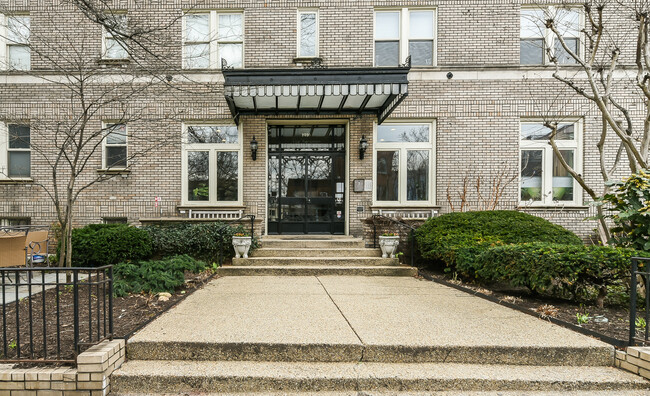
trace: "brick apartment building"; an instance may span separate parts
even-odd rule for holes
[[[374,213],[417,219],[461,209],[494,207],[494,194],[500,194],[496,208],[517,209],[551,219],[586,237],[592,233],[595,222],[583,221],[590,213],[587,196],[559,164],[548,143],[548,131],[541,124],[550,118],[560,121],[558,138],[565,159],[590,180],[598,183],[598,153],[595,145],[601,129],[599,113],[588,102],[551,77],[554,70],[541,43],[554,47],[553,36],[533,22],[539,7],[554,7],[556,1],[535,1],[536,8],[518,0],[209,0],[204,2],[115,2],[112,12],[128,27],[140,22],[163,27],[169,87],[148,96],[149,112],[176,116],[157,121],[136,120],[119,123],[110,111],[96,113],[90,122],[109,131],[92,157],[85,177],[93,179],[99,172],[115,173],[111,179],[91,186],[80,197],[76,222],[177,220],[182,218],[234,218],[253,213],[258,219],[257,230],[266,233],[364,234],[364,221]],[[1,23],[0,58],[6,60],[4,70],[0,71],[0,220],[4,225],[30,221],[33,225],[55,221],[53,206],[38,183],[52,183],[45,155],[30,146],[47,143],[48,135],[33,132],[33,121],[62,118],[69,94],[54,82],[58,70],[52,70],[48,59],[58,56],[57,48],[80,46],[78,53],[114,74],[135,65],[115,37],[74,7],[49,8],[39,2],[10,2]],[[586,21],[580,8],[563,9],[564,40],[582,54],[586,46],[581,32]],[[174,138],[137,159],[128,154],[137,149],[138,139],[156,140],[160,134]],[[34,37],[45,37],[57,44],[38,48]],[[568,74],[578,69],[560,55],[562,67]]]

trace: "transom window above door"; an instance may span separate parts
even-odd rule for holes
[[[186,14],[183,19],[183,67],[187,69],[210,69],[221,68],[223,59],[230,66],[237,68],[243,67],[243,39],[244,35],[243,18],[243,12],[228,12],[206,11],[204,12],[194,12]]]
[[[431,9],[415,9],[401,8],[403,9],[375,10],[374,32],[375,48],[375,66],[397,66],[405,62],[408,56],[411,56],[411,65],[415,67],[435,66],[436,50],[436,11]]]
[[[434,123],[391,123],[387,122],[378,126],[374,146],[375,189],[374,200],[376,204],[392,206],[397,205],[405,205],[414,206],[431,204],[433,200],[433,147]]]

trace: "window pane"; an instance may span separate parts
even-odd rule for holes
[[[107,127],[108,131],[106,143],[109,144],[125,144],[127,139],[126,124],[117,124]]]
[[[390,41],[388,42],[375,42],[375,66],[399,66],[399,41]]]
[[[188,129],[188,143],[192,144],[201,143],[219,143],[234,144],[238,143],[238,130],[236,126],[190,126]]]
[[[219,57],[225,59],[228,65],[234,67],[242,67],[242,44],[219,44]]]
[[[575,132],[575,128],[574,124],[559,124],[558,127],[556,136],[556,140],[574,140]]]
[[[10,44],[28,44],[30,36],[30,16],[13,16],[7,18],[7,39]]]
[[[559,40],[555,38],[554,45],[555,56],[559,64],[575,64],[576,60],[566,51]],[[572,38],[564,37],[565,43],[570,50],[575,54],[579,56],[579,50],[578,46],[579,40],[576,38]]]
[[[188,152],[188,201],[209,201],[209,153],[201,151],[202,152],[193,151],[195,152]]]
[[[30,127],[21,125],[9,125],[9,149],[30,149]]]
[[[557,29],[563,37],[571,37],[575,38],[579,37],[580,31],[580,11],[573,9],[574,10],[564,9],[558,9],[557,14],[555,18],[556,24]]]
[[[521,39],[520,42],[520,64],[543,64],[544,43],[544,39]]]
[[[413,151],[409,150],[407,153],[407,200],[412,201],[424,201],[428,200],[428,196],[429,186],[428,182],[429,166],[429,150],[421,150]]]
[[[243,37],[242,14],[220,14],[219,18],[218,39],[224,41],[243,41]]]
[[[429,66],[433,64],[433,41],[409,41],[409,53],[411,56],[411,61],[412,65],[417,66]]]
[[[540,201],[542,197],[542,164],[543,150],[523,150],[521,153],[521,201]]]
[[[540,123],[525,123],[521,125],[521,140],[550,140],[551,134],[551,129]],[[555,139],[558,140],[573,140],[575,135],[574,131],[575,129],[574,124],[558,124],[557,133]]]
[[[427,38],[433,38],[433,11],[415,11],[410,13],[410,38],[418,39]]]
[[[198,44],[194,45],[185,45],[185,68],[209,68],[210,64],[209,48],[209,44]]]
[[[399,39],[399,26],[400,12],[375,12],[375,39]]]
[[[29,151],[19,151],[15,152],[9,151],[8,154],[8,177],[30,177],[30,158],[31,156]]]
[[[8,63],[10,68],[17,70],[29,70],[31,61],[30,50],[29,46],[15,45],[8,46],[9,58]]]
[[[398,201],[399,197],[399,151],[377,151],[377,172],[376,176],[377,182],[377,201]]]
[[[185,32],[185,42],[206,42],[210,41],[210,33],[209,14],[189,14],[185,16],[186,31]]]
[[[217,152],[217,201],[237,201],[238,197],[238,152]]]
[[[520,33],[520,38],[540,38],[544,36],[545,28],[545,22],[546,17],[544,11],[540,9],[529,10],[521,10]]]
[[[120,44],[118,40],[111,38],[106,38],[105,41],[106,50],[105,54],[105,58],[112,59],[122,59],[127,58],[128,55],[126,49]]]
[[[106,146],[106,167],[109,168],[116,167],[123,168],[127,166],[127,146]]]
[[[304,13],[300,15],[300,56],[307,57],[311,57],[316,56],[317,21],[316,14],[314,13]]]
[[[562,165],[556,156],[554,154],[553,169],[553,179],[552,183],[553,193],[553,200],[560,201],[573,201],[574,195],[574,182],[572,177]],[[561,150],[560,152],[565,161],[570,167],[574,166],[574,150]]]
[[[377,126],[378,141],[379,143],[392,142],[430,142],[430,126],[426,124],[400,125],[387,124]]]

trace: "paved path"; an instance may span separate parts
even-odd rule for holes
[[[346,277],[342,276],[282,277],[265,276],[261,277],[226,277],[214,280],[139,332],[129,341],[160,342],[299,344],[367,346],[397,345],[408,346],[500,347],[547,348],[602,348],[607,346],[596,340],[519,312],[429,281],[405,277]]]
[[[4,296],[0,290],[0,304],[15,302],[16,298],[16,283],[12,274],[11,276],[11,283],[8,278],[4,280],[5,288]],[[41,292],[43,289],[42,282],[43,284],[42,272],[34,272],[31,282],[31,294],[35,295]],[[18,287],[18,300],[22,299],[30,295],[29,292],[28,280],[26,276],[21,276],[20,283]],[[56,282],[56,273],[46,273],[45,278],[45,291],[57,287],[53,284],[48,286],[48,284]],[[59,283],[66,283],[66,273],[59,273]],[[87,278],[88,274],[80,274],[78,279],[82,280]]]

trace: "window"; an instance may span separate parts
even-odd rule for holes
[[[520,200],[522,204],[543,205],[573,204],[580,205],[581,201],[577,183],[565,169],[549,144],[551,129],[544,126],[542,122],[521,122],[520,145]],[[580,172],[581,163],[579,154],[580,122],[559,123],[555,141],[563,158],[568,165]]]
[[[221,68],[221,59],[223,58],[229,66],[243,68],[243,13],[221,13],[214,11],[198,13],[188,13],[184,18],[183,53],[183,64],[186,69],[194,69]]]
[[[318,11],[298,11],[298,57],[318,57]]]
[[[127,128],[126,124],[105,124],[104,128],[105,132],[105,138],[103,142],[103,169],[122,169],[127,168],[128,164]]]
[[[377,127],[375,146],[375,202],[381,204],[408,204],[413,205],[433,203],[432,190],[433,133],[433,123],[385,123]]]
[[[28,125],[16,124],[4,124],[0,123],[0,178],[10,178],[14,179],[27,178],[31,177],[31,163],[30,128]]]
[[[102,57],[105,59],[124,59],[128,58],[128,54],[126,46],[119,36],[114,34],[114,32],[110,31],[103,27],[103,46]],[[118,14],[116,15],[112,15],[109,22],[114,26],[113,30],[118,32],[122,32],[126,33],[127,27],[127,15],[123,14]]]
[[[128,218],[124,217],[104,217],[102,218],[103,224],[128,224]]]
[[[19,70],[30,70],[31,64],[30,35],[30,17],[27,15],[13,15],[3,18],[0,13],[0,48],[0,65],[8,69]]]
[[[241,142],[239,128],[233,125],[190,125],[185,128],[183,151],[183,173],[184,177],[183,190],[183,201],[189,204],[211,205],[218,204],[236,204],[240,202],[241,180]]]
[[[375,12],[375,26],[374,30],[375,44],[375,66],[397,66],[404,61],[410,54],[412,66],[433,66],[435,62],[435,14],[434,10],[410,9],[403,8],[398,10],[383,10]]]
[[[580,55],[581,14],[578,10],[556,7],[542,8],[525,8],[521,9],[520,44],[520,64],[525,65],[538,65],[552,63],[551,57],[555,57],[559,64],[571,64],[576,62],[564,48],[560,41],[552,31],[546,28],[546,19],[554,19],[558,30],[568,48],[577,55]]]
[[[19,226],[27,226],[31,225],[31,219],[28,217],[3,217],[5,218],[0,218],[0,226],[10,227]]]

